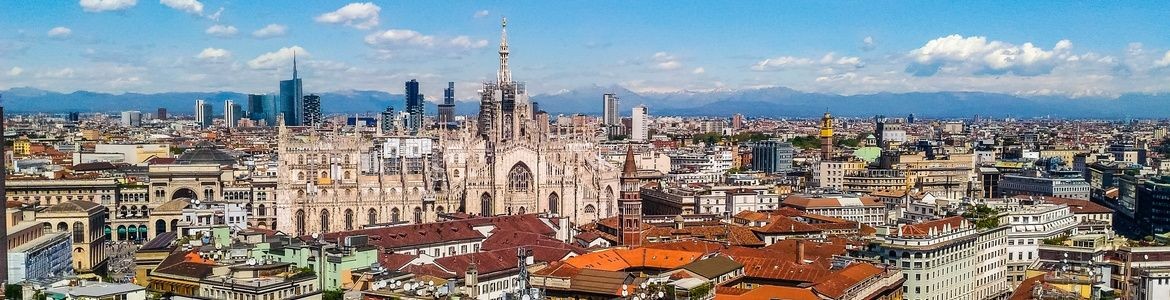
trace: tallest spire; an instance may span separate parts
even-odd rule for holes
[[[295,49],[293,50],[292,51],[292,56],[293,68],[292,79],[298,79],[297,66]]]
[[[501,40],[499,52],[500,58],[500,67],[498,73],[497,83],[501,85],[512,82],[511,75],[508,66],[508,59],[509,53],[507,41],[506,25],[507,25],[506,17],[503,17],[501,23],[502,27]]]

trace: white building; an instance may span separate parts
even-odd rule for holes
[[[791,207],[804,212],[849,220],[872,226],[879,226],[886,223],[886,206],[875,197],[846,194],[825,194],[823,195],[791,195],[784,199],[781,205],[785,207]]]
[[[618,113],[619,109],[618,110],[619,98],[615,94],[611,93],[607,93],[603,95],[603,124],[609,126],[616,125],[620,125],[621,121]]]
[[[649,122],[647,109],[644,105],[640,105],[633,108],[631,120],[631,140],[644,142],[648,140],[649,135],[648,134]]]
[[[139,111],[125,111],[121,113],[121,125],[125,127],[140,127],[142,119],[142,113]]]
[[[1017,198],[1009,198],[1002,202],[987,203],[991,207],[1007,213],[1004,219],[1010,227],[1007,239],[1007,268],[1008,282],[1015,286],[1025,279],[1025,270],[1039,259],[1039,247],[1045,239],[1068,235],[1080,222],[1067,205],[1041,203],[1037,204],[1021,204]]]
[[[962,217],[957,216],[911,225],[901,225],[890,230],[878,248],[884,262],[902,268],[906,280],[904,285],[904,299],[993,299],[1000,298],[1011,292],[1005,278],[1002,256],[1007,227],[980,229]]]
[[[101,299],[136,300],[143,300],[147,299],[146,287],[128,283],[123,284],[89,281],[81,281],[79,285],[58,287],[46,289],[44,293],[51,299],[78,300]]]
[[[773,210],[779,208],[781,197],[767,186],[715,186],[701,192],[695,196],[695,203],[699,210],[697,213],[733,215],[743,211]]]
[[[846,175],[866,168],[866,162],[858,160],[856,161],[822,161],[817,165],[817,169],[814,173],[815,177],[814,179],[820,188],[844,190],[844,179]]]

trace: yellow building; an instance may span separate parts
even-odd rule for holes
[[[104,245],[108,240],[109,234],[104,231],[105,217],[107,213],[106,208],[96,203],[82,200],[74,200],[54,205],[36,214],[36,219],[46,228],[51,228],[57,232],[70,232],[72,241],[73,267],[77,274],[105,273],[107,266],[107,255]]]
[[[13,142],[13,153],[18,156],[26,156],[30,154],[31,142],[27,136],[22,136]]]

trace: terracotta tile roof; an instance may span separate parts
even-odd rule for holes
[[[725,300],[769,300],[774,299],[797,300],[822,300],[816,294],[808,289],[793,287],[785,287],[779,286],[765,285],[750,289],[743,289],[721,286],[716,288],[716,299]],[[777,298],[778,295],[783,297]]]
[[[747,277],[771,280],[776,280],[789,281],[803,283],[813,283],[821,280],[826,276],[832,275],[827,265],[815,264],[799,264],[786,260],[777,258],[733,256],[736,261],[741,263],[745,266],[744,271]]]
[[[469,222],[460,221],[446,222],[363,229],[345,232],[325,233],[322,239],[329,240],[334,240],[353,235],[369,235],[369,244],[378,246],[388,249],[396,249],[420,247],[426,245],[438,244],[457,241],[476,240],[481,240],[486,237],[478,231],[474,230]],[[301,237],[307,240],[310,237]]]
[[[894,189],[892,190],[880,190],[868,193],[871,196],[877,197],[896,198],[901,198],[907,195],[907,189]]]
[[[1009,298],[1011,300],[1026,300],[1035,299],[1033,296],[1033,291],[1037,285],[1042,285],[1043,276],[1041,275],[1039,276],[1034,276],[1026,279],[1020,282]]]
[[[581,291],[590,293],[617,296],[621,296],[623,287],[629,292],[632,293],[637,285],[635,283],[640,280],[630,273],[622,272],[582,269],[570,280],[570,290],[575,291]]]
[[[1119,198],[1119,189],[1115,187],[1106,190],[1105,195],[1106,198],[1115,199]]]
[[[380,253],[378,258],[379,264],[386,268],[391,269],[401,269],[405,265],[416,258],[418,257],[414,255],[395,253]]]
[[[497,231],[481,243],[481,251],[487,251],[524,246],[540,246],[558,249],[570,250],[576,253],[585,253],[584,249],[574,245],[568,244],[554,238],[532,232],[520,231]]]
[[[782,216],[773,216],[770,220],[768,224],[762,227],[753,230],[756,232],[771,234],[788,234],[811,233],[820,233],[822,230],[812,225],[794,220],[790,217],[780,215]]]
[[[813,289],[817,292],[828,296],[835,299],[841,298],[847,290],[859,284],[872,277],[880,275],[885,271],[869,263],[855,263],[835,272],[824,280],[813,286]]]
[[[733,217],[749,221],[766,221],[769,219],[769,215],[766,213],[759,212],[747,210],[738,213]]]
[[[642,247],[645,248],[682,251],[702,253],[704,255],[721,251],[728,248],[724,244],[710,241],[694,240],[679,240],[677,241],[664,242],[648,244]]]
[[[565,260],[564,262],[578,268],[585,269],[593,269],[609,271],[619,271],[631,268],[645,268],[666,270],[675,269],[692,262],[699,258],[702,254],[698,252],[644,248],[634,249],[612,249],[580,255]]]
[[[863,196],[855,198],[849,197],[845,198],[821,197],[815,197],[799,195],[790,195],[782,201],[782,205],[801,208],[816,208],[866,206],[884,206],[884,204],[875,197],[867,196]],[[854,202],[852,199],[858,199]]]
[[[782,258],[792,262],[796,262],[797,246],[798,241],[802,242],[805,252],[805,259],[816,261],[822,260],[827,262],[833,255],[847,255],[846,245],[837,243],[822,243],[813,241],[789,239],[777,241],[777,242],[761,249],[771,252],[766,254],[773,257]]]
[[[912,237],[926,237],[930,236],[933,228],[934,235],[949,228],[949,230],[957,230],[960,226],[964,226],[967,222],[963,217],[959,216],[950,217],[916,224],[903,225],[899,230],[901,236]]]

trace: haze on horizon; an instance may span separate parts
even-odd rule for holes
[[[446,81],[458,82],[457,95],[469,100],[481,81],[493,79],[500,18],[507,16],[513,73],[535,94],[553,94],[586,86],[620,86],[640,93],[727,90],[782,86],[804,91],[840,94],[928,91],[977,91],[1018,95],[1115,96],[1124,93],[1162,93],[1170,90],[1170,8],[1162,2],[1127,2],[1125,6],[1106,3],[1026,3],[994,1],[976,3],[866,2],[782,2],[754,3],[703,1],[673,2],[671,6],[653,2],[461,2],[457,3],[316,1],[312,2],[183,0],[85,0],[81,1],[7,2],[0,7],[0,89],[30,87],[54,91],[141,92],[202,91],[273,92],[277,81],[291,76],[291,53],[298,52],[306,91],[373,90],[401,93],[403,82],[412,78],[423,82],[424,95],[440,95]]]

